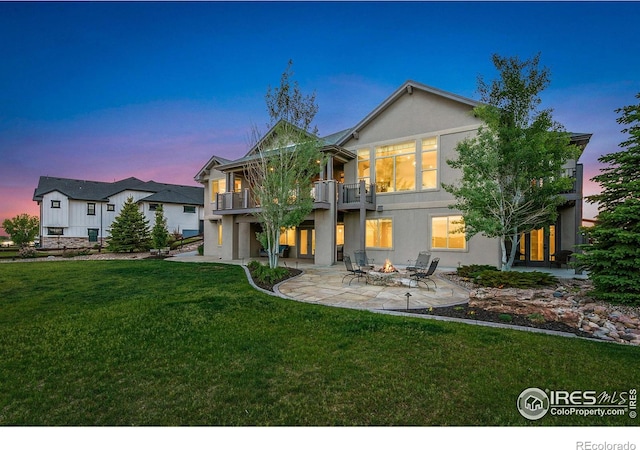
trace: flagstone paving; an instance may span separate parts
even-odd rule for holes
[[[346,272],[343,267],[337,265],[329,267],[308,266],[303,268],[304,273],[297,277],[286,281],[275,287],[278,293],[289,298],[304,302],[356,309],[375,309],[382,310],[407,309],[407,298],[405,294],[409,293],[409,308],[424,308],[453,305],[468,301],[469,292],[463,288],[445,279],[438,276],[440,272],[433,274],[438,288],[434,288],[429,282],[429,290],[421,284],[420,287],[394,287],[378,286],[367,284],[364,277],[358,280],[354,278],[349,286],[350,277],[342,281]]]

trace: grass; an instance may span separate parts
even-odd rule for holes
[[[0,425],[638,425],[637,419],[609,417],[546,416],[535,423],[522,418],[515,407],[518,395],[527,387],[569,390],[627,391],[640,379],[640,348],[575,339],[305,304],[269,296],[251,289],[240,266],[147,261],[68,261],[2,264],[0,273]]]

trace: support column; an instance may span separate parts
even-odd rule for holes
[[[327,190],[330,207],[329,209],[316,209],[314,215],[314,224],[316,236],[316,248],[314,260],[315,264],[322,265],[333,265],[336,260],[336,222],[337,218],[336,197],[336,181],[326,181],[321,184],[322,188]]]
[[[360,206],[359,210],[360,234],[360,250],[366,250],[366,187],[364,180],[360,180],[359,184]]]
[[[224,215],[222,218],[223,238],[222,249],[222,259],[227,260],[238,260],[238,238],[239,237],[238,226],[233,215]]]

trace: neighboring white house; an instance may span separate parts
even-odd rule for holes
[[[499,264],[501,254],[498,240],[477,235],[467,241],[464,232],[459,232],[460,212],[449,208],[456,200],[442,188],[442,182],[449,183],[460,177],[445,161],[456,158],[456,145],[462,140],[475,134],[481,123],[471,112],[479,102],[408,80],[382,103],[352,128],[324,137],[322,150],[328,157],[328,162],[314,182],[315,209],[299,227],[283,232],[280,244],[289,246],[289,257],[313,259],[316,264],[329,265],[359,249],[366,249],[368,256],[381,263],[387,258],[400,265],[416,258],[419,251],[426,250],[439,257],[443,266],[457,266],[461,264]],[[205,186],[204,254],[230,260],[260,256],[260,247],[255,234],[262,228],[253,214],[259,207],[252,199],[250,187],[244,173],[248,160],[257,157],[254,147],[243,158],[233,161],[213,156],[194,178]],[[568,160],[564,175],[574,179],[574,189],[564,194],[566,203],[559,208],[559,218],[555,225],[528,233],[521,241],[517,262],[532,265],[549,265],[560,250],[574,250],[582,239],[579,228],[582,223],[582,165]],[[573,134],[572,142],[584,149],[590,139],[591,134]]]
[[[155,219],[155,210],[161,204],[169,232],[178,232],[184,237],[199,235],[202,231],[204,192],[202,187],[167,184],[151,181],[145,182],[133,177],[111,183],[50,177],[42,176],[32,198],[40,206],[40,240],[42,248],[77,248],[103,245],[113,221],[118,215],[128,197],[132,197],[152,227]]]

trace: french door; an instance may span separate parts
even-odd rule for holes
[[[549,266],[551,262],[555,260],[556,249],[558,245],[555,225],[552,225],[547,229],[542,228],[534,230],[529,233],[521,235],[519,246],[519,253],[516,258],[517,262],[529,266]]]

